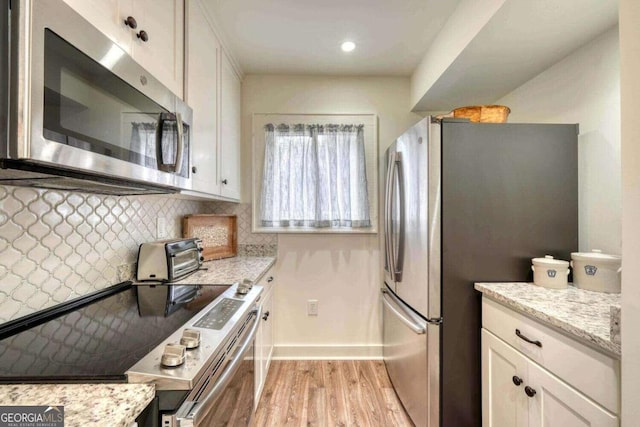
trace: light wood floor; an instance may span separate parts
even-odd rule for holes
[[[273,426],[345,426],[378,427],[413,426],[400,403],[393,389],[382,361],[272,361],[259,405],[253,419],[252,427]]]

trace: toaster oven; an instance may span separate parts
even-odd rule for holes
[[[140,245],[138,255],[136,279],[140,282],[148,281],[159,282],[175,282],[198,270],[201,266],[204,259],[202,255],[202,244],[200,239],[193,238],[191,239],[181,239],[144,243]]]

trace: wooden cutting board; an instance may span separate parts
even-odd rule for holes
[[[202,240],[204,261],[233,257],[237,256],[237,215],[201,214],[183,216],[182,225],[183,237],[188,238],[198,238]]]

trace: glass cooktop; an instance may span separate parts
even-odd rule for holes
[[[134,288],[128,287],[120,292],[0,341],[0,382],[31,381],[35,382],[60,381],[126,381],[124,372],[196,314],[206,302],[183,307],[167,317],[141,317],[138,312]]]

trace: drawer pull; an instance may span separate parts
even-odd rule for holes
[[[522,384],[523,380],[517,376],[514,375],[512,378],[514,385],[519,386]]]
[[[542,348],[542,344],[540,341],[536,340],[532,340],[527,337],[521,333],[519,329],[516,329],[515,332],[516,336],[525,341],[528,343],[533,344],[541,348]]]
[[[526,386],[525,388],[525,392],[528,397],[534,397],[536,394],[537,393],[535,389],[531,388],[530,386]]]
[[[271,312],[267,311],[263,314],[262,318],[265,322],[267,320],[270,314],[270,313]]]
[[[267,282],[272,282],[274,279],[271,275],[267,280]]]

